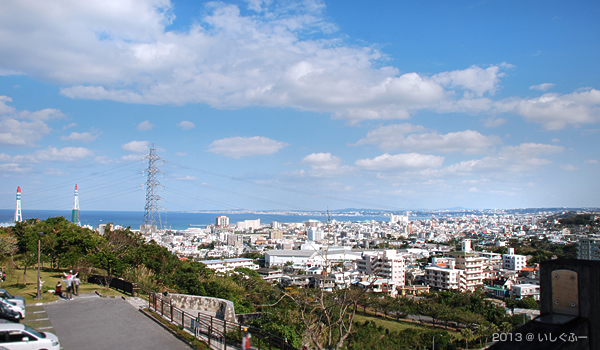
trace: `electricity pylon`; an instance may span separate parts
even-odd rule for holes
[[[149,155],[143,158],[142,161],[148,160],[148,167],[145,171],[147,174],[147,180],[145,184],[146,190],[146,198],[144,219],[141,228],[141,233],[153,233],[157,231],[157,229],[161,227],[159,211],[160,207],[158,202],[163,199],[157,194],[159,188],[165,187],[157,180],[157,175],[164,175],[158,167],[158,164],[164,164],[164,160],[159,157],[156,153],[155,145],[152,144]]]

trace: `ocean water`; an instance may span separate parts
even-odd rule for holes
[[[323,215],[294,215],[260,214],[247,213],[239,214],[215,213],[170,212],[160,212],[162,225],[175,230],[183,230],[196,225],[206,225],[215,224],[216,217],[223,215],[229,217],[230,224],[234,224],[239,221],[260,219],[261,224],[268,224],[272,222],[289,223],[294,223],[307,221],[311,219],[323,222],[327,222],[327,217]],[[82,225],[89,225],[93,227],[110,222],[116,225],[128,226],[134,229],[138,229],[143,220],[144,212],[140,211],[80,211],[80,219]],[[23,219],[37,218],[44,220],[50,217],[62,216],[70,220],[71,216],[71,211],[59,210],[22,210]],[[384,221],[389,221],[389,217],[385,216],[338,216],[332,215],[330,219],[340,221],[351,221],[355,222],[367,220]],[[0,210],[0,223],[4,224],[12,222],[14,218],[14,210],[6,210]]]

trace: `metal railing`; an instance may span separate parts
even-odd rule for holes
[[[175,307],[169,298],[156,293],[149,293],[149,309],[194,335],[199,339],[205,342],[213,349],[241,349],[241,344],[245,327],[251,335],[251,343],[252,349],[263,350],[299,350],[287,342],[287,339],[280,337],[264,331],[256,327],[242,325],[242,324],[220,319],[210,315],[204,314],[199,312],[197,316],[192,315],[177,307]]]

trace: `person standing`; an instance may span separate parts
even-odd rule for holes
[[[242,349],[247,350],[245,349],[250,349],[251,345],[251,335],[247,328],[245,326],[244,331],[244,335],[242,341]]]

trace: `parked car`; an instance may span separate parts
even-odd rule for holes
[[[23,349],[40,350],[44,349],[51,350],[60,350],[60,343],[58,338],[55,334],[47,332],[41,332],[22,324],[13,324],[7,323],[5,324],[0,324],[0,344],[5,348],[11,350]]]
[[[0,304],[4,305],[5,306],[9,309],[20,314],[21,319],[23,319],[25,317],[26,313],[25,308],[17,306],[16,304],[5,299],[0,298]]]
[[[0,298],[2,298],[11,302],[15,303],[16,305],[21,307],[25,309],[26,307],[25,300],[23,297],[17,296],[12,296],[9,292],[4,289],[0,289]]]
[[[19,322],[21,318],[21,315],[17,312],[11,310],[7,307],[3,305],[0,305],[0,317],[1,319],[5,319],[14,322]]]

